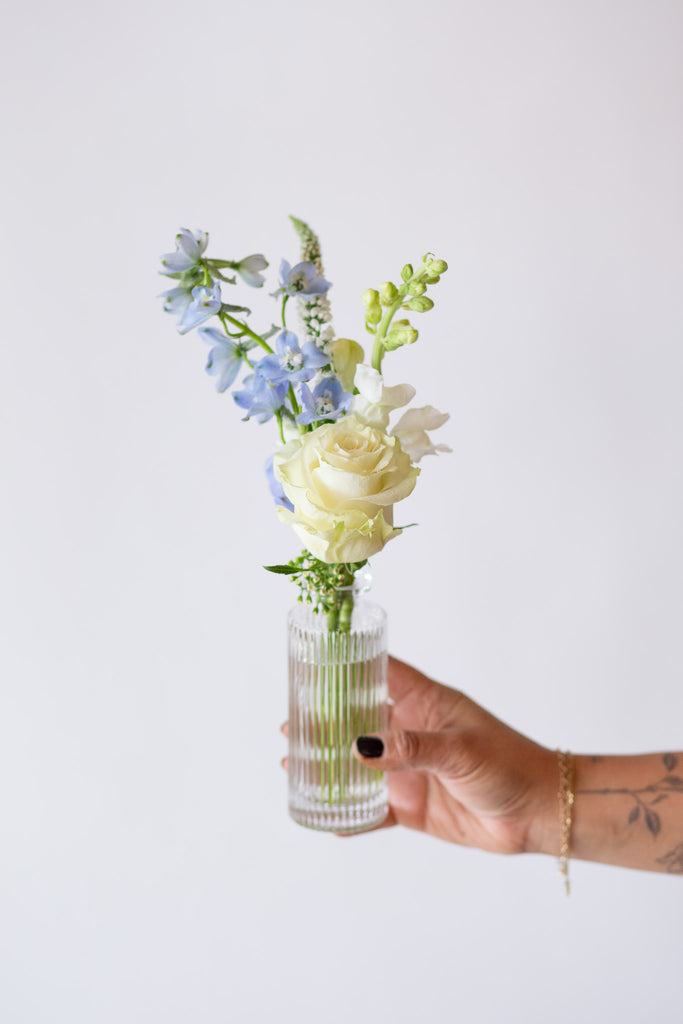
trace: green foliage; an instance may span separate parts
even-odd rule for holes
[[[325,613],[328,618],[328,628],[335,631],[348,631],[350,627],[350,619],[353,606],[353,594],[352,589],[355,573],[367,564],[367,560],[349,563],[325,563],[304,550],[301,555],[286,564],[266,566],[267,571],[290,576],[300,590],[298,600],[311,605],[314,613]]]

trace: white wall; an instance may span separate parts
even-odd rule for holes
[[[296,828],[287,818],[279,725],[285,716],[284,614],[293,594],[259,566],[297,553],[295,538],[276,522],[260,476],[273,434],[246,423],[203,373],[205,351],[195,337],[180,338],[158,304],[157,259],[181,224],[211,230],[215,255],[297,256],[288,213],[307,218],[322,235],[339,333],[362,336],[360,294],[430,248],[451,262],[417,345],[386,360],[394,380],[412,380],[421,399],[453,413],[442,434],[455,453],[427,463],[407,514],[421,523],[374,560],[375,595],[389,609],[394,652],[464,690],[548,745],[606,751],[681,749],[683,587],[682,352],[683,6],[671,0],[384,2],[234,4],[144,0],[34,2],[7,11],[3,36],[3,317],[2,682],[0,718],[0,1017],[9,1024],[127,1024],[362,1020],[508,1022],[642,1021],[680,1006],[680,880],[576,863],[568,902],[551,860],[494,858],[395,830],[343,842]]]

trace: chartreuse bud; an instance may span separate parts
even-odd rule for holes
[[[433,284],[438,282],[440,275],[446,272],[448,268],[446,261],[435,258],[432,253],[427,253],[423,258],[423,264],[425,268],[425,280],[429,283]]]
[[[407,291],[409,295],[414,296],[418,296],[423,295],[426,290],[426,284],[422,281],[417,280],[408,284]]]
[[[405,283],[409,282],[413,275],[413,268],[411,264],[406,264],[403,268],[401,274],[402,279]]]
[[[448,269],[447,264],[444,260],[438,259],[433,253],[429,252],[423,256],[423,264],[430,269],[431,272],[440,274],[445,272]]]
[[[379,290],[381,303],[385,306],[390,306],[395,302],[399,294],[397,287],[392,282],[388,281],[381,284]]]
[[[379,292],[374,289],[367,289],[363,294],[362,299],[365,309],[365,313],[367,322],[372,325],[378,324],[382,318],[382,313]]]
[[[387,350],[393,350],[404,345],[414,344],[418,337],[418,331],[410,325],[409,321],[405,319],[394,322],[389,331],[384,343]]]
[[[407,303],[403,304],[402,308],[406,308],[416,312],[425,312],[431,310],[435,304],[428,296],[418,296],[409,300]]]

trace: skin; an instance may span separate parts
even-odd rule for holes
[[[559,773],[557,752],[536,743],[501,722],[462,693],[437,683],[403,662],[390,657],[388,675],[389,691],[392,701],[390,731],[379,735],[385,747],[381,758],[363,758],[354,745],[354,755],[367,766],[387,772],[390,810],[382,828],[401,825],[456,844],[504,854],[531,852],[558,856],[562,841],[558,794]],[[654,871],[683,875],[683,751],[629,756],[575,756],[575,798],[570,857]]]

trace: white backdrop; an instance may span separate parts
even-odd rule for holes
[[[375,597],[389,609],[393,652],[460,688],[539,741],[584,752],[681,749],[683,588],[682,357],[683,4],[671,0],[359,2],[342,5],[131,0],[34,0],[5,13],[2,47],[3,178],[2,511],[2,694],[0,720],[0,1018],[8,1024],[145,1024],[346,1020],[511,1022],[642,1021],[680,1006],[680,879],[575,863],[569,902],[549,858],[495,858],[396,830],[344,841],[299,829],[288,820],[279,726],[285,715],[284,616],[295,592],[259,567],[297,553],[295,537],[276,521],[260,473],[274,433],[247,423],[203,372],[205,349],[194,336],[181,338],[160,308],[157,263],[180,225],[210,229],[214,256],[297,256],[289,212],[309,220],[322,237],[338,332],[363,340],[360,294],[431,249],[451,263],[416,346],[386,359],[391,380],[416,383],[419,401],[452,411],[441,437],[455,452],[427,462],[405,515],[421,523],[374,559]]]

